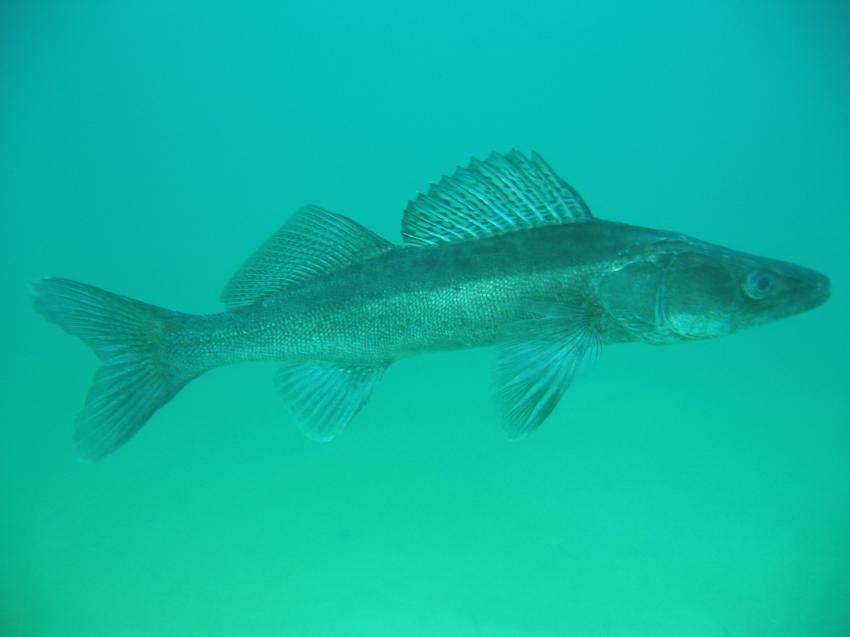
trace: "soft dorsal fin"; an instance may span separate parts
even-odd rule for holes
[[[429,245],[493,235],[530,227],[588,220],[592,217],[589,208],[577,192],[554,172],[537,153],[532,153],[530,159],[515,149],[504,155],[494,153],[484,162],[472,158],[468,167],[457,169],[453,175],[444,177],[408,205],[401,225],[405,242],[412,245]]]
[[[249,305],[278,291],[291,284],[341,268],[351,263],[372,257],[392,249],[393,244],[348,218],[314,206],[306,206],[300,209],[245,262],[225,287],[220,299],[231,309]]]

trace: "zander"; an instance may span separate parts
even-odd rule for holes
[[[93,347],[101,362],[73,435],[80,456],[94,461],[114,451],[134,435],[152,415],[190,381],[211,368],[238,362],[280,360],[277,383],[305,434],[324,442],[337,436],[365,404],[389,364],[402,357],[432,351],[497,345],[498,396],[505,427],[511,437],[523,437],[538,427],[554,409],[584,359],[592,358],[602,344],[635,341],[660,344],[716,337],[812,309],[829,298],[829,281],[824,275],[793,264],[746,254],[678,234],[595,219],[582,198],[535,153],[528,157],[516,150],[460,168],[409,203],[401,225],[405,246],[394,245],[347,218],[312,206],[302,208],[243,264],[221,294],[228,311],[212,315],[192,315],[170,311],[67,279],[45,278],[33,284],[37,311]]]

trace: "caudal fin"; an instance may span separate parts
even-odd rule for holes
[[[91,346],[102,362],[89,391],[85,405],[75,421],[74,440],[79,457],[89,460],[97,460],[116,450],[131,438],[158,409],[172,398],[193,377],[182,374],[171,365],[165,335],[177,313],[67,279],[45,278],[33,284],[35,308],[50,321],[56,323],[69,333],[79,337]]]

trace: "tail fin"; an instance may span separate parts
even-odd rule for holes
[[[84,459],[97,460],[116,450],[133,436],[157,410],[167,402],[193,377],[178,373],[170,364],[168,347],[164,337],[176,313],[74,281],[58,278],[45,278],[33,284],[35,309],[71,334],[79,337],[91,346],[102,362],[89,391],[84,408],[76,418],[74,440],[79,456]]]

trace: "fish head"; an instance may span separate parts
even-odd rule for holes
[[[830,282],[826,276],[810,269],[790,263],[740,252],[682,236],[658,242],[604,277],[596,288],[607,311],[633,339],[657,343],[714,338],[804,312],[823,304],[830,296]]]
[[[788,262],[743,253],[719,246],[692,241],[687,243],[684,251],[671,253],[662,279],[664,309],[669,329],[683,338],[710,338],[727,334],[801,313],[820,305],[828,299],[830,292],[830,283],[827,277],[813,270]]]

